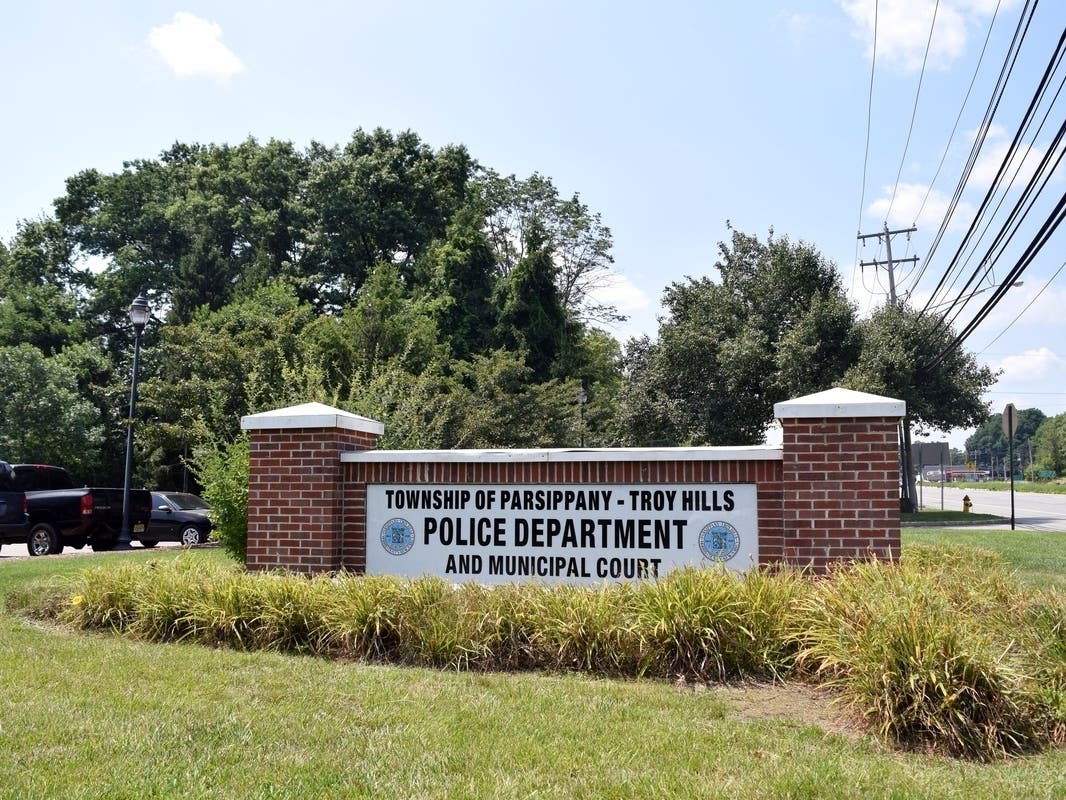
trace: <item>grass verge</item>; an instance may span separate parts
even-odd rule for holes
[[[1010,521],[996,515],[946,510],[924,510],[912,513],[902,512],[900,516],[901,524],[918,526],[925,525],[964,525],[995,523]]]
[[[1066,481],[1060,479],[1056,481],[1015,481],[1015,491],[1031,493],[1054,494],[1066,494]],[[966,489],[981,489],[997,491],[1010,491],[1010,481],[1002,480],[1000,481],[985,481],[977,482],[959,481],[948,484],[951,488]]]
[[[113,637],[61,635],[0,616],[0,672],[12,678],[0,702],[4,758],[0,760],[0,796],[84,798],[563,798],[878,798],[1058,797],[1066,787],[1066,754],[1059,752],[994,764],[961,764],[934,757],[892,754],[874,742],[830,734],[798,718],[754,720],[740,716],[730,693],[681,691],[666,682],[610,681],[578,675],[460,673],[354,664],[297,656],[207,649],[188,645],[150,645]]]

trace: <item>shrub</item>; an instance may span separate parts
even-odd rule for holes
[[[224,442],[207,435],[203,442],[195,448],[190,464],[197,479],[203,488],[203,496],[212,505],[213,535],[233,558],[243,563],[247,557],[248,499],[247,495],[250,443],[247,435],[243,434],[231,442]]]
[[[989,570],[989,558],[976,554],[967,565],[950,553],[940,562],[930,553],[919,553],[914,563],[899,565],[871,562],[838,569],[799,602],[794,619],[798,669],[840,689],[846,702],[865,717],[876,732],[906,747],[940,749],[957,756],[985,759],[1037,749],[1056,738],[1061,716],[1042,693],[1038,632],[1024,620],[1031,598],[1007,580],[1001,570]]]

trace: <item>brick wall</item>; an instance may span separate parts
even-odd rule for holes
[[[241,426],[250,431],[248,565],[250,569],[288,568],[308,574],[342,569],[364,571],[366,562],[366,491],[370,483],[491,484],[668,484],[753,483],[757,488],[760,564],[786,563],[823,572],[832,562],[870,556],[895,560],[899,555],[898,454],[897,424],[904,408],[900,401],[837,389],[775,406],[784,433],[780,453],[767,458],[767,449],[726,459],[706,447],[707,457],[660,450],[655,461],[645,453],[627,460],[625,451],[610,451],[599,461],[588,451],[553,451],[550,462],[516,452],[504,459],[473,456],[456,458],[454,453],[380,455],[371,460],[343,454],[374,449],[383,429],[380,423],[313,403],[244,418]]]
[[[784,420],[782,483],[784,539],[783,558],[788,563],[823,571],[832,562],[867,557],[898,559],[900,550],[899,515],[898,420],[889,418],[844,418],[829,420]]]
[[[380,423],[316,403],[309,404],[249,416],[242,419],[242,427],[250,433],[248,504],[248,541],[246,565],[250,569],[272,569],[281,567],[311,573],[338,569],[343,542],[344,506],[341,453],[374,448],[383,428]]]
[[[340,456],[342,452],[372,448],[377,438],[365,433],[335,429],[293,429],[257,432],[252,435],[249,465],[249,506],[247,565],[251,569],[269,569],[282,566],[305,572],[319,572],[337,569],[340,563],[343,537],[344,497]]]

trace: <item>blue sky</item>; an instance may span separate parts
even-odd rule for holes
[[[837,264],[862,313],[885,301],[885,273],[856,267],[857,260],[884,259],[874,240],[858,249],[855,234],[918,225],[915,235],[893,239],[893,254],[925,256],[958,181],[1024,3],[1001,0],[981,68],[953,139],[952,132],[998,2],[990,0],[879,0],[868,158],[867,131],[875,2],[871,0],[631,3],[616,2],[339,2],[63,2],[40,0],[0,7],[0,68],[5,76],[5,123],[0,130],[0,238],[10,239],[19,220],[49,212],[66,178],[83,169],[118,170],[124,160],[153,157],[174,142],[238,142],[248,137],[343,145],[357,128],[411,129],[433,147],[462,142],[478,161],[504,174],[547,174],[565,194],[577,192],[613,231],[617,282],[611,297],[632,319],[615,334],[655,333],[662,292],[670,283],[711,273],[727,225],[764,237],[768,230],[812,243]],[[1004,375],[987,398],[996,412],[1009,403],[1054,415],[1066,412],[1066,274],[1050,281],[1066,257],[1066,231],[1059,231],[965,346]],[[1042,2],[954,218],[920,280],[906,267],[897,274],[899,289],[923,306],[953,255],[1066,23],[1066,2]],[[1051,178],[1025,227],[992,267],[1001,281],[1066,186],[1061,169]],[[1050,105],[1046,130],[1023,139],[1028,156],[1016,162],[1026,176],[1066,114],[1066,98]],[[978,308],[975,301],[958,318],[966,323]],[[967,432],[953,432],[951,442],[960,446]],[[991,345],[1017,314],[1022,317]]]

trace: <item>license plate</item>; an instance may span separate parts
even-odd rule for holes
[[[135,524],[132,530],[136,533],[143,533],[146,528],[145,524]]]

